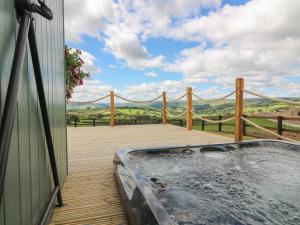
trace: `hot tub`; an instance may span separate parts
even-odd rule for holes
[[[194,146],[174,147],[169,147],[150,149],[122,150],[116,153],[114,161],[114,170],[120,194],[128,216],[129,223],[133,225],[152,225],[156,224],[165,225],[234,224],[300,224],[300,145],[274,140],[262,140],[249,142]]]

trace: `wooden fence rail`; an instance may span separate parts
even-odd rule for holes
[[[242,116],[249,119],[265,119],[263,120],[274,122],[274,126],[270,126],[264,125],[263,127],[273,131],[280,135],[282,135],[285,133],[293,133],[298,136],[297,140],[298,139],[300,138],[300,123],[298,124],[291,123],[291,121],[300,121],[299,117],[274,116],[263,116],[247,115]],[[234,131],[229,131],[235,129],[228,129],[228,127],[230,127],[234,128],[235,126],[235,121],[224,123],[210,123],[200,119],[201,120],[194,120],[193,123],[196,126],[200,126],[200,129],[205,131],[206,130],[213,130],[217,132],[234,133]],[[253,127],[252,125],[248,124],[244,121],[243,120],[242,125],[243,136],[251,136],[261,138],[265,136],[259,134],[255,134],[251,131]],[[225,117],[221,116],[209,116],[206,118],[212,119],[216,119],[220,120]],[[211,129],[214,128],[216,129]]]
[[[300,125],[291,123],[293,121],[300,121],[300,117],[276,116],[267,116],[247,115],[242,116],[251,119],[259,119],[268,120],[274,122],[275,126],[263,126],[275,132],[280,135],[287,133],[292,133],[296,135],[298,140],[300,137]],[[200,119],[193,119],[193,126],[195,129],[198,125],[200,130],[207,131],[213,131],[217,132],[230,133],[234,134],[235,121],[228,122],[210,123]],[[114,119],[114,125],[128,125],[151,124],[163,124],[163,120],[158,118],[158,119]],[[76,127],[81,126],[109,126],[111,121],[103,121],[93,118],[91,119],[86,119],[81,121],[74,119],[69,125]],[[253,126],[248,124],[244,121],[242,121],[242,126],[243,136],[251,136],[260,138],[265,137],[262,133],[258,132],[253,132]],[[186,127],[187,122],[186,119],[168,119],[167,123],[183,127]],[[208,116],[204,118],[215,120],[220,120],[232,117],[230,115],[226,116],[217,115],[213,116]]]
[[[115,119],[114,121],[114,125],[130,125],[149,124],[163,124],[163,120],[161,119]],[[81,121],[77,119],[73,119],[72,124],[70,121],[67,125],[76,127],[83,126],[92,126],[94,127],[98,125],[103,126],[109,126],[111,125],[110,121],[98,121],[95,119],[85,119],[82,121]],[[169,119],[168,122],[170,124],[178,125],[179,126],[184,127],[186,122],[185,121],[184,119]]]

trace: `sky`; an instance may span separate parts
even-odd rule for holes
[[[95,99],[107,94],[112,90],[125,97],[136,99],[150,99],[166,91],[168,97],[175,98],[182,95],[187,87],[192,87],[195,93],[205,98],[219,97],[234,90],[235,77],[244,77],[246,89],[273,96],[288,97],[300,97],[300,31],[299,27],[300,15],[300,0],[154,0],[65,0],[65,34],[66,44],[73,48],[78,48],[82,50],[82,57],[85,63],[83,68],[91,73],[91,78],[84,80],[84,85],[74,89],[73,100],[83,101]]]

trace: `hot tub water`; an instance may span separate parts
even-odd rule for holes
[[[175,224],[183,225],[218,224],[300,224],[300,152],[284,149],[276,146],[255,147],[232,150],[228,147],[228,151],[213,151],[213,149],[187,149],[180,154],[169,152],[158,154],[138,154],[133,153],[129,156],[134,162],[140,173],[142,173],[148,181],[153,191],[167,211]]]

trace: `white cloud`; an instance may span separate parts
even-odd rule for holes
[[[119,28],[118,30],[113,29],[109,29],[106,33],[110,38],[105,39],[106,50],[114,55],[118,59],[123,60],[127,63],[128,67],[139,69],[161,67],[163,64],[164,57],[160,55],[152,58],[145,47],[141,45],[136,35],[131,33],[125,32],[120,32]]]
[[[300,9],[300,1],[288,1],[276,0],[271,2],[267,0],[253,0],[242,6],[225,6],[219,11],[214,12],[204,17],[194,18],[188,21],[177,28],[176,32],[186,35],[187,40],[192,34],[195,39],[199,40],[199,46],[189,49],[184,49],[179,56],[174,62],[164,67],[166,71],[174,71],[182,73],[185,79],[201,79],[210,78],[211,82],[219,85],[223,85],[227,83],[234,83],[235,76],[241,76],[246,77],[248,86],[259,87],[269,87],[278,88],[277,94],[281,94],[281,87],[276,84],[281,79],[288,80],[283,77],[300,75],[300,58],[298,54],[300,50],[300,32],[295,21],[300,21],[300,15],[297,9]],[[285,82],[286,85],[292,88],[297,86]],[[287,90],[287,94],[293,92]]]
[[[114,64],[109,64],[108,67],[112,69],[115,69],[117,66]]]
[[[115,16],[115,9],[116,5],[113,1],[109,0],[88,0],[84,1],[80,0],[66,0],[65,3],[65,28],[66,40],[78,42],[81,41],[80,34],[85,34],[91,36],[100,38],[102,34],[101,35],[101,31],[105,29],[107,23],[103,20],[109,21],[113,21]]]
[[[234,88],[235,81],[233,77],[230,79],[220,79],[216,81],[216,85],[204,89],[190,84],[188,81],[181,80],[177,81],[171,80],[167,80],[160,82],[143,83],[138,85],[127,85],[124,90],[114,90],[111,85],[105,84],[98,80],[85,80],[83,86],[76,87],[72,100],[77,101],[87,101],[96,99],[109,94],[112,90],[124,97],[136,100],[143,100],[152,99],[162,94],[162,92],[166,92],[169,100],[178,98],[186,92],[186,87],[193,86],[193,92],[202,97],[208,99],[221,97],[235,89]],[[284,78],[280,77],[275,77],[274,79],[270,80],[266,77],[261,78],[266,80],[262,83],[260,79],[253,77],[246,80],[245,88],[253,91],[264,93],[270,88],[275,87],[275,93],[274,90],[268,93],[269,95],[282,97],[295,96],[300,96],[300,84],[291,82]],[[115,102],[124,102],[117,98],[116,97]],[[109,98],[107,98],[101,102],[109,102]],[[245,94],[245,97],[254,97],[250,95]]]
[[[129,97],[133,99],[150,99],[155,97],[161,94],[165,91],[168,92],[168,96],[171,97],[177,97],[177,95],[183,95],[181,94],[185,92],[186,87],[182,81],[166,80],[165,81],[159,82],[144,83],[137,85],[129,85],[125,87],[125,90],[121,92],[123,95]]]
[[[300,21],[300,1],[290,0],[253,0],[243,5],[237,6],[227,5],[221,8],[221,0],[192,0],[188,1],[174,0],[160,0],[154,1],[140,0],[104,1],[92,0],[83,1],[75,0],[68,0],[66,4],[66,38],[79,41],[79,34],[85,34],[99,38],[105,45],[105,50],[113,54],[115,58],[125,63],[128,67],[136,69],[159,68],[171,72],[180,72],[183,76],[181,85],[192,85],[204,83],[211,83],[228,88],[233,87],[235,77],[242,76],[246,78],[246,86],[279,95],[294,95],[299,92],[299,85],[288,81],[288,77],[300,75],[300,30],[296,21]],[[151,55],[151,49],[147,49],[145,44],[149,38],[158,38],[160,37],[184,41],[193,40],[199,43],[197,47],[182,50],[173,62],[167,62],[167,58],[162,55]],[[168,87],[168,83],[177,84],[179,81],[164,81],[160,83],[142,84],[126,88],[127,92],[136,88],[160,87],[158,86]],[[201,8],[207,8],[211,12],[206,16],[198,15]]]
[[[189,81],[181,80],[176,81],[172,80],[164,80],[166,81],[159,82],[143,83],[138,85],[134,85],[126,86],[125,90],[120,93],[125,96],[129,97],[133,99],[140,99],[142,100],[147,99],[151,99],[162,94],[162,92],[166,92],[167,98],[168,100],[176,99],[180,97],[186,93],[186,87],[192,87],[194,92],[198,95],[204,98],[209,98],[220,97],[224,94],[224,90],[227,94],[228,89],[220,89],[217,85],[208,88],[202,89],[192,85]],[[182,99],[185,100],[185,98]]]
[[[80,41],[80,34],[84,34],[104,40],[106,50],[113,54],[117,59],[125,61],[128,67],[136,69],[153,68],[161,67],[165,64],[163,55],[151,56],[145,47],[141,44],[142,40],[149,37],[168,36],[169,31],[176,22],[189,17],[198,15],[199,10],[201,7],[205,8],[209,7],[216,8],[220,6],[222,0],[188,0],[184,1],[180,0],[159,0],[155,1],[141,0],[125,0],[116,2],[107,0],[100,1],[96,0],[88,0],[84,1],[76,0],[70,0],[65,3],[65,24],[66,39],[74,41]]]
[[[156,77],[159,75],[153,71],[148,72],[144,73],[146,75],[144,76],[151,77]]]
[[[298,10],[300,6],[300,2],[291,0],[274,0],[271,2],[268,0],[253,0],[241,6],[233,6],[225,5],[220,11],[214,12],[207,16],[192,19],[183,24],[181,32],[184,30],[187,33],[193,33],[197,35],[204,36],[211,41],[221,44],[230,42],[231,43],[241,44],[241,40],[247,40],[251,42],[250,44],[244,43],[246,45],[252,46],[252,44],[263,46],[271,44],[267,42],[261,42],[267,40],[273,41],[280,40],[293,36],[299,36],[300,32],[295,21],[298,21],[300,17]],[[260,40],[260,42],[255,43],[256,40]]]
[[[110,91],[114,90],[116,94],[119,94],[124,97],[137,100],[151,99],[161,94],[166,91],[169,98],[176,98],[183,94],[186,90],[187,84],[182,81],[178,81],[168,80],[161,82],[144,83],[137,85],[129,85],[124,88],[124,90],[118,90],[114,89],[111,85],[105,84],[98,80],[84,80],[84,85],[78,86],[74,89],[74,93],[72,99],[74,101],[88,101],[96,99],[106,95],[110,93]],[[121,102],[123,101],[117,98],[114,100],[117,102]],[[108,98],[103,102],[108,102],[109,100]]]
[[[102,72],[101,71],[100,67],[95,65],[95,61],[97,60],[92,54],[86,51],[80,51],[82,52],[81,57],[82,58],[84,62],[83,66],[82,66],[84,70],[88,72],[92,75],[98,73]]]
[[[84,84],[80,86],[77,86],[74,90],[74,92],[71,100],[76,101],[88,101],[96,99],[104,96],[110,93],[110,91],[114,90],[112,86],[107,84],[105,84],[98,80],[91,80],[85,79],[83,82]],[[110,99],[107,99],[103,102],[106,102]]]

